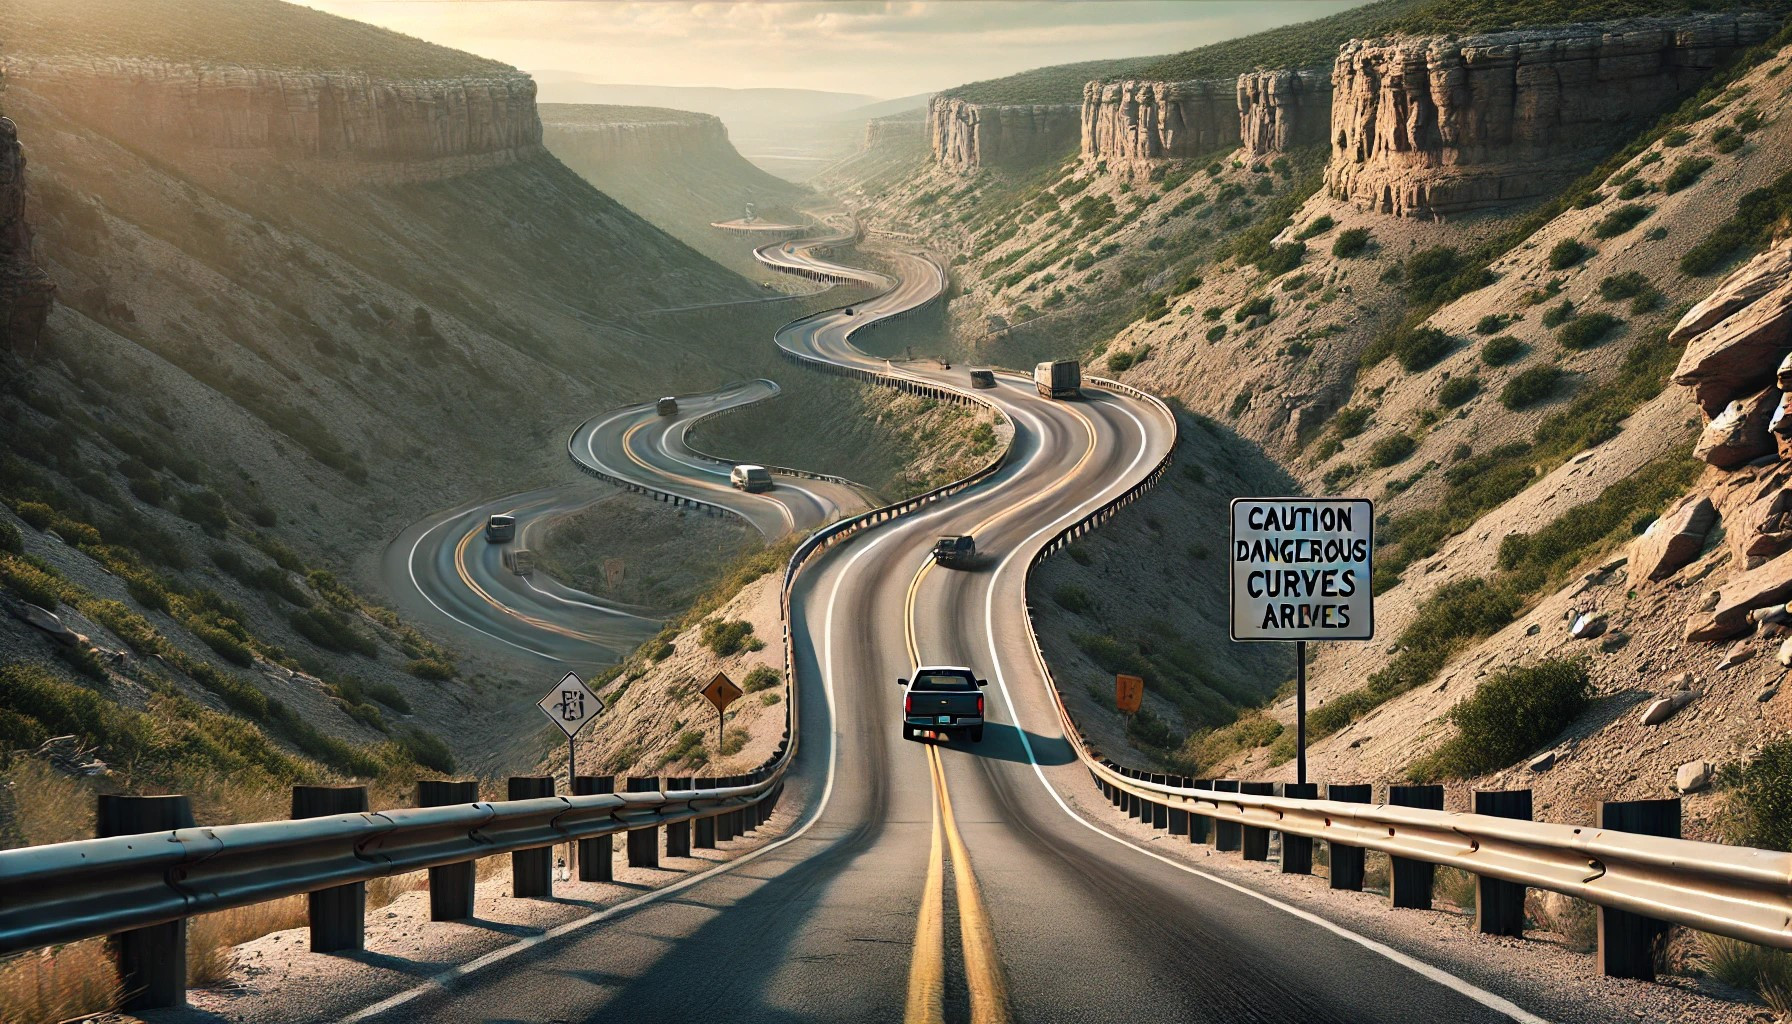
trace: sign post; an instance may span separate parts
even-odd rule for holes
[[[570,671],[565,674],[556,687],[538,701],[538,706],[566,735],[568,743],[568,794],[576,793],[576,749],[574,739],[578,732],[606,707],[601,699],[591,691],[576,673]]]
[[[1371,500],[1344,498],[1236,498],[1231,504],[1231,639],[1236,642],[1259,641],[1294,642],[1296,647],[1297,782],[1306,784],[1306,643],[1310,640],[1370,640],[1374,633],[1372,578],[1374,509]]]
[[[724,672],[718,672],[714,678],[701,689],[700,693],[715,706],[718,712],[718,743],[716,754],[718,762],[722,754],[724,739],[725,708],[739,698],[743,692]]]

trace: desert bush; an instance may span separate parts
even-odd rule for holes
[[[760,665],[755,667],[746,674],[742,683],[743,692],[751,693],[766,690],[778,686],[782,683],[782,674],[769,666]]]
[[[19,554],[24,553],[24,547],[22,535],[10,522],[0,521],[0,552]]]
[[[1445,865],[1438,865],[1433,874],[1433,895],[1471,914],[1475,909],[1477,897],[1477,877],[1470,872]]]
[[[1505,335],[1491,339],[1483,345],[1480,354],[1481,361],[1489,366],[1501,366],[1511,363],[1521,356],[1525,349],[1525,345],[1513,336]]]
[[[1624,234],[1652,214],[1653,208],[1639,204],[1630,203],[1621,206],[1606,214],[1594,227],[1594,236],[1601,239],[1608,239]]]
[[[370,658],[377,657],[378,649],[375,640],[358,630],[342,615],[329,607],[317,607],[290,615],[289,621],[295,631],[319,647],[341,653],[353,653]]]
[[[1333,244],[1332,251],[1333,256],[1339,258],[1353,258],[1363,253],[1368,248],[1370,241],[1370,233],[1368,229],[1359,227],[1347,229],[1339,233]]]
[[[1083,614],[1094,609],[1094,602],[1085,589],[1073,583],[1063,583],[1055,587],[1052,592],[1053,601],[1067,611],[1077,614]]]
[[[1366,406],[1349,406],[1339,410],[1333,420],[1333,429],[1337,437],[1346,439],[1357,436],[1364,430],[1372,415],[1372,410]]]
[[[1412,301],[1422,304],[1442,303],[1469,293],[1491,283],[1493,276],[1484,266],[1475,264],[1453,247],[1440,246],[1419,251],[1406,259],[1399,269],[1404,291]]]
[[[1559,271],[1570,268],[1582,262],[1592,253],[1591,249],[1575,239],[1563,239],[1553,246],[1548,255],[1548,265],[1550,269]]]
[[[455,771],[456,761],[449,746],[436,735],[416,728],[405,730],[398,735],[396,742],[408,758],[421,766],[443,774],[450,774]]]
[[[444,660],[428,658],[419,658],[406,662],[405,671],[418,678],[438,682],[454,679],[455,669],[453,664]],[[397,710],[409,710],[387,702]]]
[[[1779,739],[1766,744],[1747,762],[1726,764],[1719,772],[1717,782],[1722,792],[1724,813],[1720,826],[1730,842],[1748,846],[1786,851],[1792,849],[1792,739]]]
[[[1439,392],[1439,400],[1446,408],[1456,408],[1467,402],[1478,393],[1480,386],[1478,377],[1468,375],[1454,377],[1444,383]]]
[[[1781,222],[1792,208],[1792,171],[1787,171],[1768,186],[1748,192],[1738,201],[1736,213],[1722,222],[1680,259],[1679,266],[1683,273],[1695,276],[1711,273],[1724,265],[1738,249],[1756,250],[1765,247],[1772,238],[1775,225]]]
[[[52,570],[15,556],[0,554],[0,584],[21,600],[54,611],[64,600],[74,600],[74,589]]]
[[[747,648],[747,643],[754,631],[752,623],[744,620],[726,620],[712,619],[703,623],[700,633],[700,642],[718,656],[727,657]]]
[[[1235,322],[1242,323],[1256,316],[1270,314],[1272,309],[1272,299],[1266,295],[1249,301],[1241,305],[1234,313]]]
[[[123,987],[105,939],[93,939],[62,946],[31,952],[0,962],[0,1010],[8,1021],[54,1021],[77,1020],[112,1009],[123,996]]]
[[[1488,314],[1479,319],[1475,327],[1475,333],[1486,336],[1497,334],[1506,325],[1507,317],[1497,314]]]
[[[230,524],[222,496],[206,487],[198,490],[181,494],[177,501],[177,511],[180,516],[200,526],[208,536],[222,537]]]
[[[1545,311],[1541,318],[1542,325],[1546,328],[1553,329],[1568,321],[1574,315],[1575,307],[1571,300],[1564,299],[1562,302]]]
[[[1583,662],[1555,659],[1530,666],[1504,669],[1483,682],[1472,696],[1454,705],[1447,718],[1456,731],[1439,749],[1414,764],[1407,773],[1414,779],[1467,778],[1500,770],[1530,754],[1561,732],[1586,707],[1589,685],[1587,667]]]
[[[1296,237],[1302,240],[1309,239],[1330,230],[1335,224],[1334,219],[1328,215],[1322,215],[1316,218],[1300,231]]]
[[[1579,351],[1594,347],[1603,342],[1623,321],[1607,313],[1593,312],[1579,315],[1561,329],[1557,336],[1563,348]]]
[[[1663,191],[1670,194],[1681,190],[1695,183],[1699,178],[1714,162],[1709,158],[1699,157],[1687,157],[1678,162],[1663,182]]]
[[[1607,301],[1618,301],[1636,296],[1652,288],[1651,281],[1640,272],[1633,270],[1606,277],[1600,282],[1599,291],[1601,297]]]
[[[1734,988],[1753,993],[1778,1014],[1792,1013],[1792,954],[1717,935],[1699,933],[1698,938],[1698,962],[1707,974]]]
[[[1081,651],[1106,672],[1115,673],[1144,674],[1148,668],[1148,662],[1138,653],[1136,645],[1125,644],[1115,638],[1103,635],[1084,633],[1077,633],[1071,638]]]
[[[1506,408],[1516,411],[1531,407],[1553,397],[1561,387],[1566,375],[1560,368],[1553,366],[1540,366],[1523,371],[1509,380],[1501,392],[1500,401]]]
[[[1401,367],[1408,372],[1418,372],[1430,367],[1447,355],[1454,345],[1454,339],[1443,331],[1433,328],[1422,328],[1408,332],[1396,342],[1394,353]]]
[[[1416,441],[1405,433],[1394,433],[1376,442],[1370,451],[1369,458],[1370,464],[1378,468],[1384,468],[1398,463],[1408,457],[1417,447]]]

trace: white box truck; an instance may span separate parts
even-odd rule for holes
[[[1078,398],[1080,385],[1080,366],[1076,360],[1059,360],[1038,363],[1033,376],[1039,395],[1054,399]]]

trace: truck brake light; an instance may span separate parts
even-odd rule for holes
[[[904,701],[904,711],[905,715],[912,713],[912,694],[905,694]]]
[[[984,698],[980,693],[977,698],[977,715],[982,718],[984,711]]]

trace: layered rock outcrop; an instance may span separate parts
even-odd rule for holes
[[[1327,140],[1331,123],[1333,88],[1330,71],[1324,69],[1254,71],[1240,75],[1236,84],[1236,100],[1242,146],[1249,155],[1259,157],[1282,153],[1301,146],[1321,144]]]
[[[1238,144],[1240,136],[1239,93],[1237,82],[1231,78],[1174,82],[1147,81],[1087,82],[1081,109],[1081,152],[1085,159],[1106,162],[1112,170],[1144,169],[1156,160],[1189,159]]]
[[[926,124],[934,162],[946,170],[968,174],[990,165],[1022,166],[1066,155],[1074,150],[1079,132],[1079,104],[996,105],[971,103],[954,97],[935,96],[930,102]]]
[[[1331,159],[1325,175],[1330,192],[1363,208],[1404,216],[1440,217],[1543,196],[1615,146],[1702,81],[1726,56],[1769,37],[1775,20],[1756,13],[1727,13],[1500,32],[1458,38],[1424,37],[1349,42],[1342,49],[1332,74]]]
[[[202,170],[264,160],[305,164],[308,173],[351,180],[433,180],[516,161],[542,152],[533,79],[520,72],[494,72],[441,80],[389,80],[358,73],[305,73],[226,66],[195,66],[146,60],[18,59],[8,65],[13,82],[76,120],[143,150],[175,159],[183,168]]]
[[[35,259],[31,226],[26,216],[26,159],[14,123],[0,111],[0,347],[18,350],[34,348],[39,339],[53,300],[54,286]],[[4,77],[0,74],[0,91],[4,88]]]
[[[546,145],[566,162],[573,163],[569,156],[592,166],[614,161],[634,161],[708,157],[723,151],[732,152],[726,127],[715,115],[679,111],[564,104],[544,104],[540,107]],[[625,116],[622,111],[633,111],[635,116]]]

